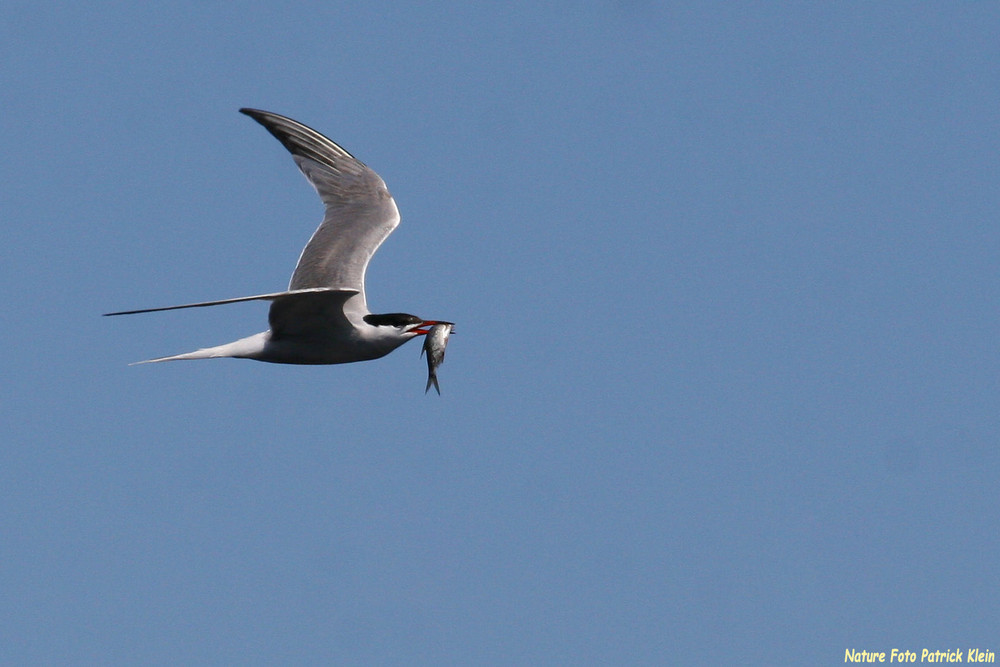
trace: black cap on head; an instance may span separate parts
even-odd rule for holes
[[[390,313],[386,314],[368,314],[363,317],[365,322],[374,326],[384,326],[405,327],[411,325],[423,323],[423,320],[413,315],[402,313]]]

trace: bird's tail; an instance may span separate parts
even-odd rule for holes
[[[137,365],[177,360],[203,359],[208,358],[222,358],[232,356],[227,354],[220,354],[215,352],[216,348],[203,348],[198,350],[186,353],[156,358],[130,363],[129,365]]]
[[[266,342],[267,331],[229,343],[217,346],[199,349],[191,352],[161,357],[132,363],[131,365],[136,365],[168,361],[216,358],[258,358]]]

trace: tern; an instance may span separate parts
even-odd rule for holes
[[[187,353],[150,359],[139,363],[214,358],[241,358],[284,364],[340,364],[380,358],[417,336],[425,335],[439,322],[404,313],[371,314],[367,306],[364,284],[366,269],[373,254],[400,222],[399,211],[383,180],[372,170],[334,142],[295,120],[267,111],[244,108],[239,111],[255,119],[283,144],[325,205],[325,217],[301,253],[287,291],[172,306],[105,313],[112,316],[221,305],[254,300],[270,301],[268,330],[232,342]]]

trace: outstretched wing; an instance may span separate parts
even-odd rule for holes
[[[182,309],[212,306],[258,300],[263,300],[275,302],[288,300],[292,297],[310,294],[327,294],[342,295],[332,297],[342,304],[347,299],[358,293],[354,289],[338,289],[323,287],[309,288],[249,296],[171,306],[105,313],[104,316],[111,316],[126,315]]]
[[[289,150],[300,169],[316,190],[326,207],[324,219],[302,252],[291,279],[289,290],[321,287],[358,290],[359,306],[367,313],[364,289],[365,272],[372,255],[400,222],[399,212],[384,182],[376,173],[335,143],[297,121],[266,111],[245,108],[240,111],[259,122]]]
[[[356,290],[348,289],[333,290],[329,289],[322,290],[308,289],[297,291],[291,291],[279,296],[272,301],[268,316],[272,340],[277,341],[285,338],[322,340],[339,339],[349,335],[354,327],[344,313],[344,307],[347,301],[357,294]]]

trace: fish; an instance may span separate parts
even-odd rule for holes
[[[425,338],[424,344],[421,350],[421,356],[427,353],[428,378],[425,390],[425,395],[433,384],[439,396],[441,393],[436,374],[436,368],[443,363],[448,339],[454,328],[454,323],[440,321],[430,328]]]

